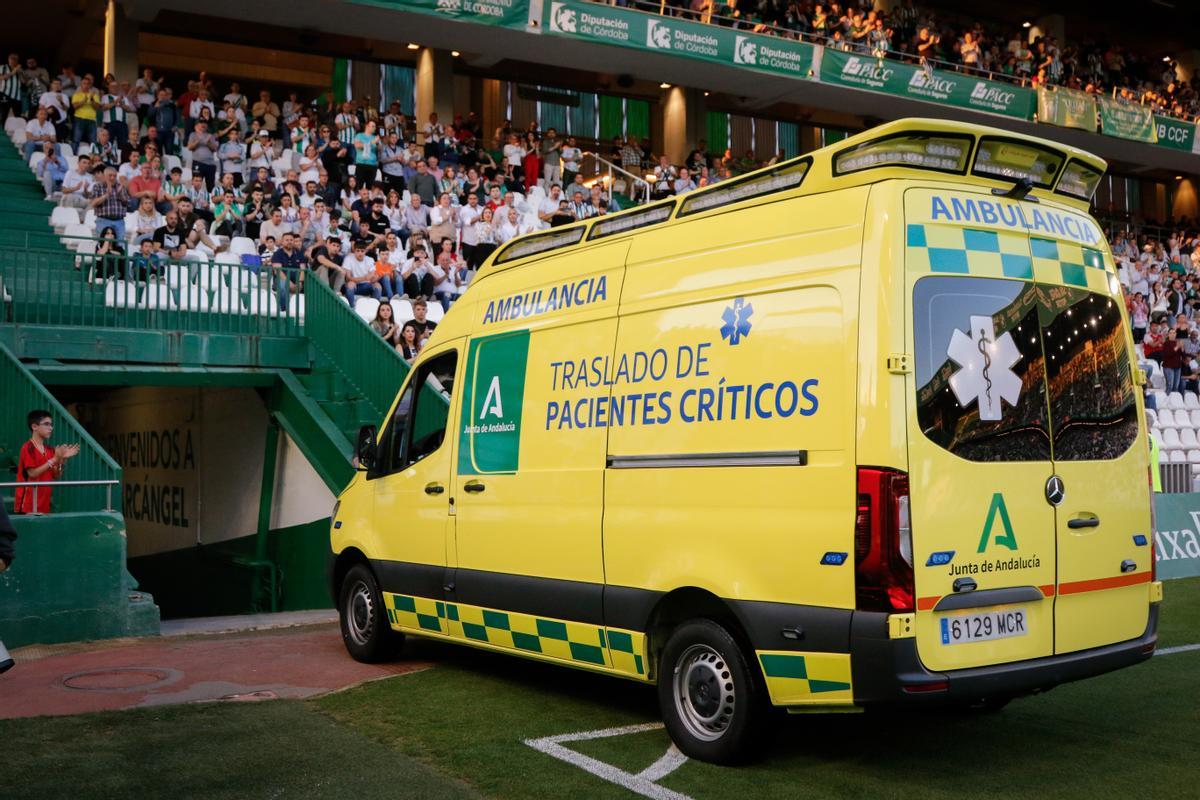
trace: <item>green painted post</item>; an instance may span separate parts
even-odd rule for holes
[[[267,562],[266,558],[275,480],[280,427],[274,418],[269,418],[265,439],[263,473],[255,549],[254,597],[257,601],[261,587],[261,568],[264,564],[273,572],[275,568],[273,563]],[[270,611],[277,611],[277,600],[275,588],[276,581],[271,580]]]

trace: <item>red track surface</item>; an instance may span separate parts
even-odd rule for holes
[[[80,644],[44,657],[23,658],[20,651],[15,652],[16,666],[0,677],[0,718],[76,714],[97,711],[222,699],[304,698],[387,676],[405,673],[429,666],[421,661],[371,665],[354,662],[346,652],[336,623],[291,629],[181,638],[156,638]],[[43,648],[27,648],[32,657]]]

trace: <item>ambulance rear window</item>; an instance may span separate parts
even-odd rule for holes
[[[916,282],[913,301],[918,424],[928,439],[966,460],[987,462],[1048,461],[1051,457],[1048,413],[1044,385],[1044,361],[1039,332],[1039,289],[1034,283],[973,277],[930,276]]]
[[[1045,294],[1052,306],[1043,316],[1054,459],[1075,461],[1114,459],[1127,451],[1137,436],[1137,405],[1120,310],[1116,302],[1110,298],[1070,287],[1059,286],[1047,289]]]
[[[971,461],[1074,461],[1115,459],[1127,451],[1138,435],[1136,393],[1119,305],[1108,297],[1078,288],[1013,280],[932,276],[917,281],[913,295],[917,420],[926,438],[955,454]]]

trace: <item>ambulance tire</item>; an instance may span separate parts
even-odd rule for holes
[[[348,652],[355,660],[366,663],[377,663],[394,659],[404,642],[404,635],[391,629],[387,620],[384,603],[378,584],[371,570],[365,564],[357,564],[349,570],[342,582],[339,594],[339,620],[344,643]]]
[[[658,685],[660,709],[668,732],[678,749],[688,757],[716,764],[744,763],[761,751],[760,746],[775,728],[764,684],[751,667],[742,648],[724,627],[710,619],[693,619],[678,626],[670,635],[661,656]]]

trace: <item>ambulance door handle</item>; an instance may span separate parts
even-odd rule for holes
[[[436,482],[431,482],[424,487],[425,494],[436,495],[442,494],[445,490],[443,486]]]
[[[475,480],[470,480],[463,486],[464,490],[469,493],[480,493],[485,490],[485,486],[482,482]]]
[[[1098,527],[1100,523],[1098,517],[1093,516],[1091,517],[1070,519],[1067,523],[1068,528],[1075,529]]]

